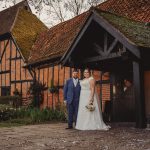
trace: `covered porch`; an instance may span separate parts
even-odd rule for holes
[[[145,101],[144,72],[150,69],[150,67],[147,62],[150,55],[149,50],[150,43],[148,37],[149,32],[150,34],[150,29],[143,24],[136,22],[130,20],[113,14],[101,11],[94,9],[89,16],[83,27],[75,39],[70,48],[66,53],[61,60],[61,63],[66,66],[79,68],[82,69],[87,67],[94,70],[99,70],[103,72],[110,72],[110,86],[111,116],[111,121],[135,122],[137,128],[146,128],[146,117],[149,113],[150,107],[148,107],[146,112],[145,106],[149,103],[149,98]],[[130,82],[130,86],[129,91],[127,91],[128,87],[124,87],[125,81]],[[145,39],[143,40],[143,35],[137,30],[142,29],[143,34],[145,35]]]

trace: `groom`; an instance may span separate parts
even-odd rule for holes
[[[68,115],[68,127],[65,129],[72,129],[73,127],[73,116],[75,119],[75,125],[76,123],[77,115],[78,111],[79,99],[80,95],[80,91],[81,89],[78,77],[78,70],[74,69],[72,73],[72,78],[71,78],[68,80],[67,81],[64,87],[64,101],[65,99],[64,103],[67,105]]]

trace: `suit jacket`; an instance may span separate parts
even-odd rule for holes
[[[72,104],[71,103],[73,99],[75,94],[76,94],[77,99],[79,100],[81,87],[79,81],[78,82],[76,86],[76,93],[73,92],[75,92],[74,89],[75,88],[74,85],[72,77],[71,79],[67,80],[65,85],[64,86],[64,100],[66,100],[68,104]]]

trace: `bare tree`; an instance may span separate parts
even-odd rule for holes
[[[63,22],[65,19],[65,15],[63,11],[64,11],[63,8],[63,0],[45,0],[45,4],[49,6],[49,8],[48,13],[53,14],[51,15],[55,16],[55,18],[59,20],[61,22]]]
[[[36,11],[35,10],[36,16],[37,14],[40,19],[41,12],[43,8],[43,5],[42,4],[46,1],[42,0],[28,0],[29,5],[33,6]]]
[[[101,3],[105,1],[106,0],[87,0],[87,3],[91,6],[96,6]]]
[[[72,12],[73,16],[76,16],[80,14],[81,12],[82,14],[82,10],[83,12],[86,7],[86,0],[67,0],[69,1],[65,2],[64,7],[65,5],[66,10],[69,10],[71,14]]]
[[[87,10],[89,7],[98,5],[101,1],[105,1],[103,0],[46,0],[42,1],[48,6],[49,6],[48,13],[51,18],[53,15],[54,20],[57,20],[57,22],[63,22],[65,20],[78,15]]]
[[[28,0],[29,5],[30,5],[32,9],[33,7],[33,11],[41,20],[43,16],[43,11],[44,13],[44,17],[46,12],[47,14],[47,19],[43,20],[47,24],[50,26],[52,26],[56,24],[57,23],[62,22],[73,17],[78,15],[87,10],[92,6],[96,6],[100,3],[106,0]],[[21,1],[22,0],[0,0],[0,2],[5,2],[5,4],[4,8],[7,8]],[[46,10],[45,12],[45,8],[47,8]]]

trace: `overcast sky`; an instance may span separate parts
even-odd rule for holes
[[[40,15],[39,12],[35,10],[34,6],[29,5],[31,6],[30,7],[32,11],[35,15],[37,15],[38,18],[49,27],[53,26],[59,23],[59,21],[60,20],[56,19],[56,16],[52,14],[51,15],[48,11],[50,8],[44,4],[42,4],[42,6],[43,10],[42,8]],[[11,0],[0,0],[0,11],[5,9],[11,6],[13,6],[13,2],[12,4]],[[65,11],[67,10],[61,9],[63,10],[62,12],[65,17],[65,20],[67,20],[73,17],[71,16],[70,12]],[[16,0],[16,3],[23,1],[21,0]],[[63,0],[62,5],[63,9],[64,2],[67,0]],[[88,9],[90,7],[88,6],[84,7]],[[101,0],[101,2],[104,1],[106,0]]]

